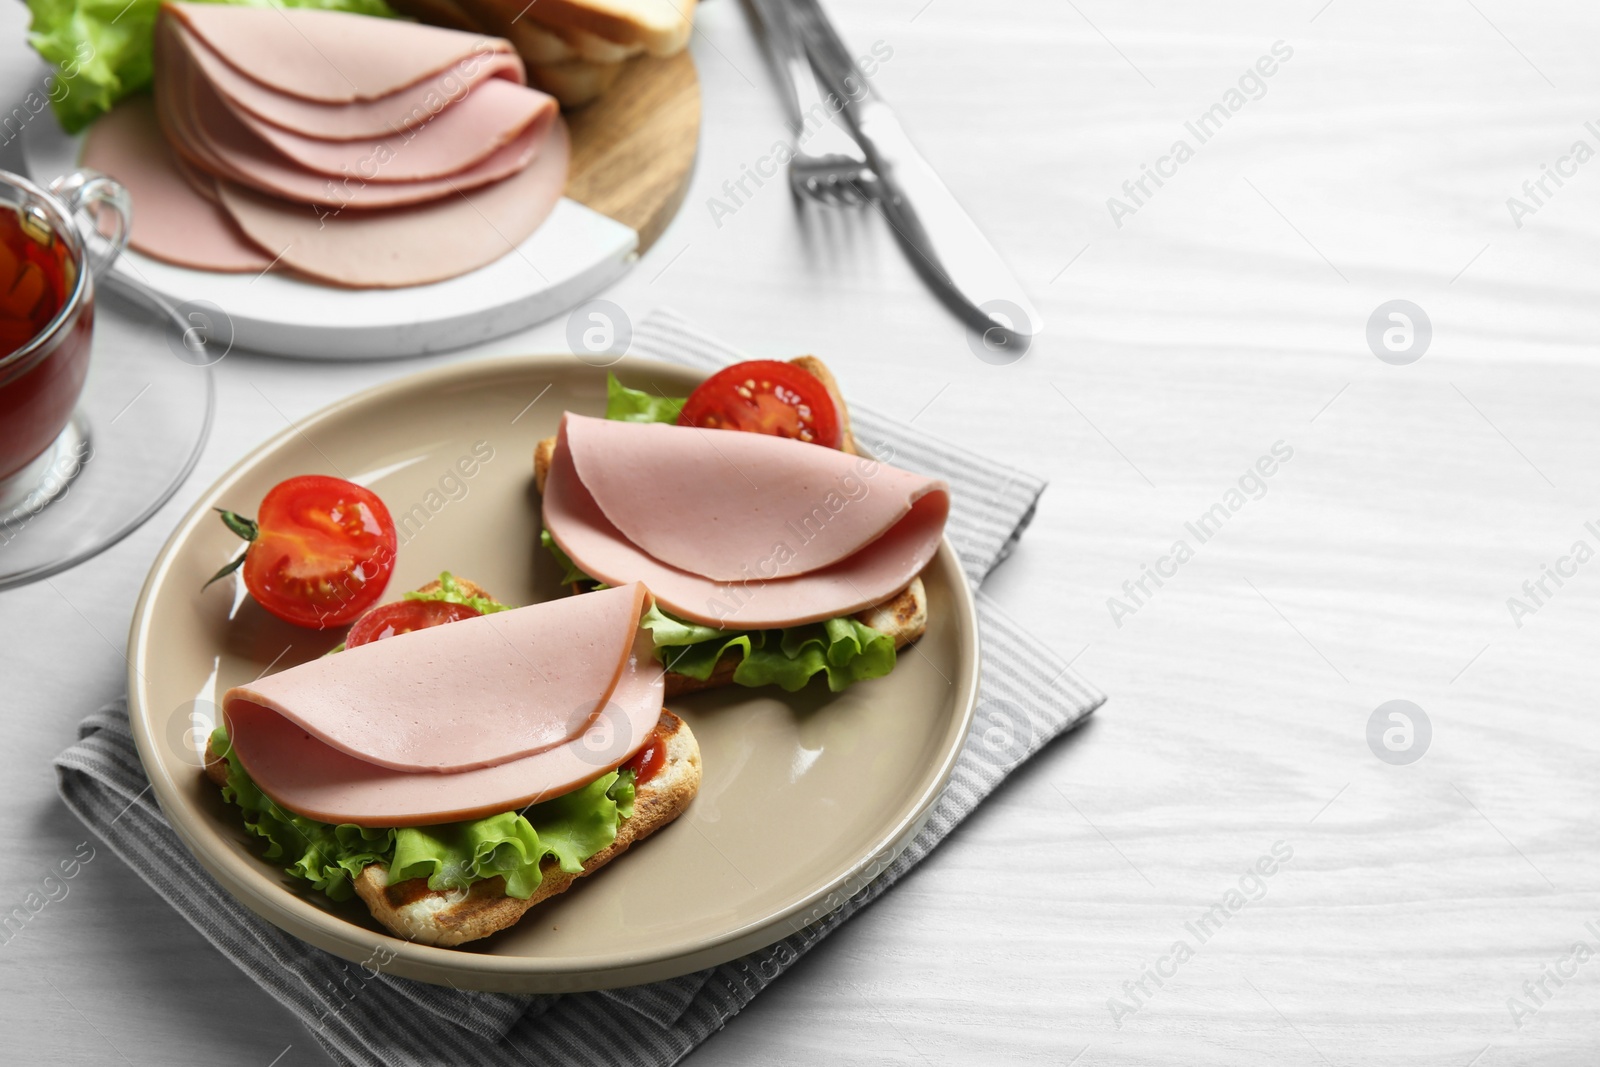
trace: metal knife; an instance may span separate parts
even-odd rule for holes
[[[843,103],[843,111],[880,183],[878,203],[915,268],[957,314],[999,346],[1015,344],[1023,351],[1044,326],[1039,314],[1003,260],[908,137],[899,120],[859,70],[817,0],[790,0],[789,6],[803,32],[817,74]]]

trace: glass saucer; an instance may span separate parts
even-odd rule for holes
[[[42,460],[37,489],[22,500],[9,500],[0,521],[0,589],[25,584],[75,566],[113,545],[144,523],[178,488],[192,470],[210,433],[216,395],[210,366],[198,365],[168,342],[172,331],[164,315],[103,289],[96,298],[96,318],[90,372],[72,424]]]

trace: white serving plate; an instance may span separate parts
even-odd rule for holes
[[[478,270],[439,283],[396,289],[349,290],[319,285],[280,274],[227,274],[177,267],[129,249],[107,278],[110,285],[142,286],[177,306],[201,300],[221,308],[232,322],[234,347],[311,360],[375,359],[417,356],[472,345],[519,331],[571,309],[617,280],[637,257],[639,238],[634,230],[565,196],[538,230],[512,252]],[[29,123],[22,141],[27,175],[42,185],[76,168],[82,137],[65,134],[53,120]]]

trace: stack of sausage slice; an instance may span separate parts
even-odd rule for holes
[[[94,125],[85,146],[84,163],[122,179],[136,199],[132,246],[159,259],[208,270],[259,271],[274,263],[317,281],[353,287],[398,287],[437,281],[476,269],[513,250],[547,218],[565,185],[569,142],[554,99],[525,85],[523,64],[506,41],[475,34],[320,10],[166,3],[157,20],[154,100],[130,99]]]

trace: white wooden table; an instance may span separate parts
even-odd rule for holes
[[[797,218],[781,185],[770,183],[718,225],[707,202],[780,137],[780,110],[736,4],[710,0],[693,43],[706,93],[702,158],[683,214],[612,298],[636,315],[668,303],[756,353],[823,353],[857,399],[1046,473],[1053,479],[1028,538],[987,589],[1113,696],[1093,722],[1025,767],[916,874],[811,955],[691,1059],[697,1067],[739,1063],[1250,1064],[1592,1064],[1600,1053],[1600,963],[1571,956],[1578,941],[1600,954],[1597,798],[1600,563],[1580,565],[1519,621],[1506,603],[1563,556],[1599,515],[1600,162],[1562,162],[1578,139],[1600,150],[1600,72],[1592,59],[1600,13],[1579,4],[1516,5],[1500,0],[1115,5],[1102,0],[875,0],[833,5],[854,48],[891,47],[876,82],[1035,296],[1048,327],[1026,359],[1007,369],[979,363],[872,217]],[[13,1059],[182,1065],[323,1063],[309,1036],[104,849],[0,956],[0,1020]],[[222,418],[193,479],[149,525],[116,549],[52,581],[1,594],[0,907],[19,902],[87,833],[57,802],[50,762],[84,713],[122,691],[124,631],[147,563],[192,495],[289,417],[418,365],[307,366],[234,355],[218,368]],[[1381,363],[1365,341],[1368,316],[1394,298],[1415,302],[1432,321],[1431,346],[1410,366]],[[1381,762],[1365,739],[1370,715],[1391,698],[1419,704],[1433,726],[1427,755],[1407,767]],[[42,76],[22,43],[23,9],[0,10],[0,98],[17,99]],[[562,323],[484,348],[499,353],[562,348]],[[1293,457],[1230,501],[1229,492],[1278,441]],[[1535,203],[1521,189],[1547,166],[1570,172]],[[1185,526],[1219,503],[1218,533],[1203,542]],[[1267,878],[1249,874],[1275,848],[1293,855]],[[1281,41],[1271,78],[1239,80]],[[1172,575],[1130,600],[1147,563]],[[1217,104],[1203,141],[1187,128]],[[1191,558],[1160,562],[1182,538]]]

